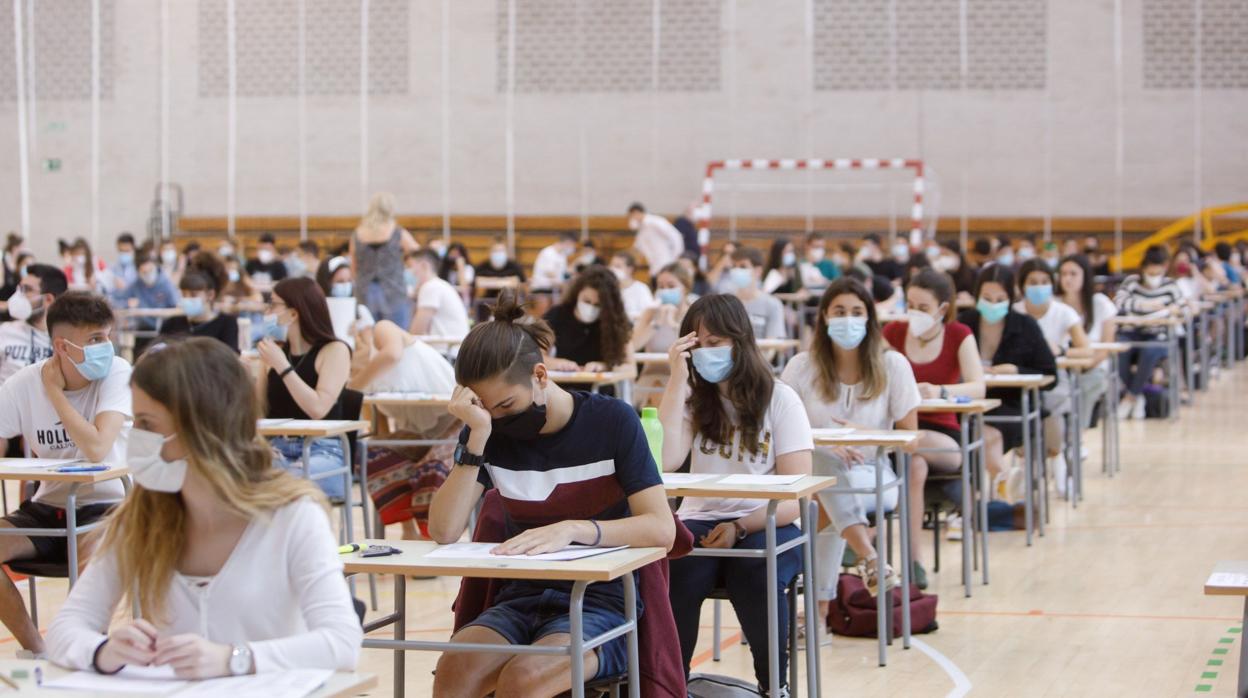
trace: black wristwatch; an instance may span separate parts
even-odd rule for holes
[[[939,395],[942,400],[948,399],[948,392],[946,386],[941,385]]]
[[[484,454],[472,454],[467,448],[465,444],[461,443],[455,447],[453,458],[456,465],[460,465],[478,467],[484,464]]]

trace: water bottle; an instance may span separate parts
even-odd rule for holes
[[[644,407],[642,411],[641,422],[650,450],[661,475],[663,471],[662,459],[663,439],[663,427],[659,419],[657,408],[653,407]]]

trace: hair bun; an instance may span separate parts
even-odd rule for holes
[[[499,322],[512,323],[525,315],[524,308],[517,301],[515,292],[510,289],[505,289],[500,292],[496,303],[492,309],[492,319]]]

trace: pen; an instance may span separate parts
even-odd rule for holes
[[[352,544],[340,546],[338,549],[338,554],[347,554],[351,553],[356,552],[362,549],[360,545],[356,543],[352,543]]]
[[[43,672],[41,666],[36,666],[34,672],[37,686],[42,686]]]
[[[78,473],[99,472],[109,470],[109,466],[105,465],[90,465],[86,466],[68,466],[57,468],[55,472],[62,473]]]

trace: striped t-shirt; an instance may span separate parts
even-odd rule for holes
[[[1159,312],[1155,309],[1147,310],[1142,306],[1153,301],[1163,301],[1166,309],[1177,308],[1182,302],[1184,298],[1183,292],[1174,279],[1165,277],[1157,287],[1151,287],[1144,283],[1141,276],[1137,274],[1126,277],[1120,285],[1115,296],[1115,303],[1122,314],[1129,316],[1147,316]],[[1164,335],[1164,328],[1144,327],[1131,328],[1138,334],[1154,336]]]

